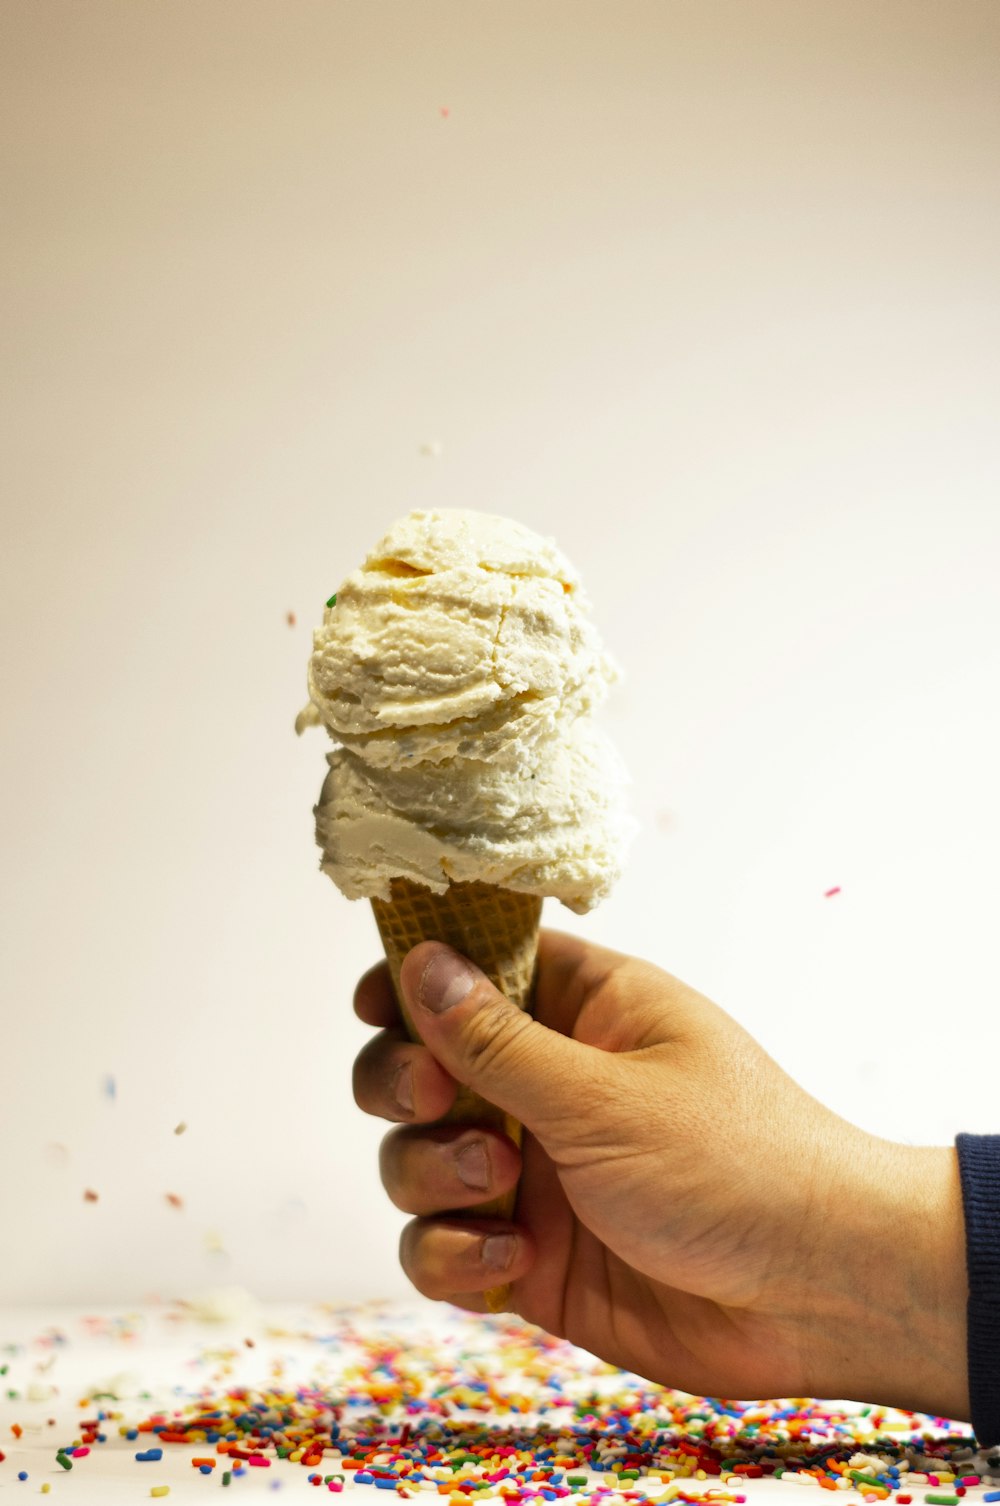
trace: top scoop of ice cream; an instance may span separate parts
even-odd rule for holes
[[[310,719],[324,722],[337,744],[316,816],[324,867],[349,897],[387,897],[390,878],[404,875],[439,891],[451,880],[475,879],[527,892],[557,895],[574,909],[588,909],[616,878],[624,830],[621,765],[591,716],[615,675],[589,618],[589,605],[571,565],[551,542],[510,520],[469,511],[413,512],[394,525],[361,566],[346,579],[317,629],[309,669]]]

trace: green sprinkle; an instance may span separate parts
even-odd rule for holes
[[[222,1476],[222,1486],[230,1486],[232,1475],[230,1471],[225,1471]]]
[[[326,605],[329,608],[335,606],[337,601],[337,594],[336,592],[327,600]]]
[[[937,1493],[928,1493],[924,1498],[925,1502],[932,1506],[958,1506],[959,1497],[953,1494]]]
[[[567,1475],[566,1480],[567,1484],[573,1486],[584,1486],[587,1482],[587,1475]]]
[[[74,1467],[72,1461],[62,1449],[56,1455],[57,1461],[64,1470],[70,1470]]]
[[[5,1376],[8,1372],[9,1366],[6,1364],[2,1365],[4,1366],[0,1366],[0,1376]]]
[[[864,1485],[880,1488],[885,1488],[882,1482],[873,1476],[857,1470],[851,1470],[850,1473],[857,1487]]]

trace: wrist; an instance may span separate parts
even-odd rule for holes
[[[845,1167],[846,1176],[830,1189],[835,1201],[826,1225],[835,1227],[825,1258],[838,1264],[826,1318],[828,1374],[819,1393],[876,1402],[934,1415],[966,1419],[970,1416],[966,1348],[967,1287],[963,1206],[957,1156],[954,1148],[911,1147],[884,1141],[858,1131]]]

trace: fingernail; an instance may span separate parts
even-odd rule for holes
[[[473,988],[475,980],[466,962],[451,950],[442,950],[433,957],[424,970],[419,984],[419,996],[422,1004],[434,1013],[443,1013],[461,1001]]]
[[[490,1183],[490,1172],[489,1161],[483,1140],[476,1140],[465,1144],[456,1156],[456,1169],[463,1184],[471,1190],[486,1191]]]
[[[407,1115],[412,1115],[414,1109],[413,1078],[412,1063],[404,1062],[396,1071],[391,1083],[391,1093],[394,1100],[401,1111]]]
[[[482,1243],[481,1258],[484,1265],[490,1269],[500,1272],[507,1270],[513,1259],[516,1247],[516,1237],[512,1235],[493,1235],[485,1238]]]

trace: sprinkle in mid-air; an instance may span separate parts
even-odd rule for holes
[[[184,1134],[187,1129],[187,1125],[185,1121],[180,1121],[175,1127],[173,1133],[177,1136]]]
[[[113,1104],[116,1100],[117,1092],[116,1078],[111,1074],[106,1074],[102,1083],[102,1089],[104,1094]]]
[[[183,1209],[183,1199],[178,1195],[168,1191],[165,1195],[165,1201],[172,1207],[176,1209]]]
[[[839,885],[835,885],[824,892],[824,897],[829,898],[833,897],[841,893],[841,888]]]
[[[296,623],[296,614],[292,611],[288,611],[286,614],[286,622],[289,627],[295,627]]]
[[[90,1203],[96,1203],[98,1200],[98,1193],[94,1190],[89,1188],[84,1190],[83,1197],[84,1201]]]

